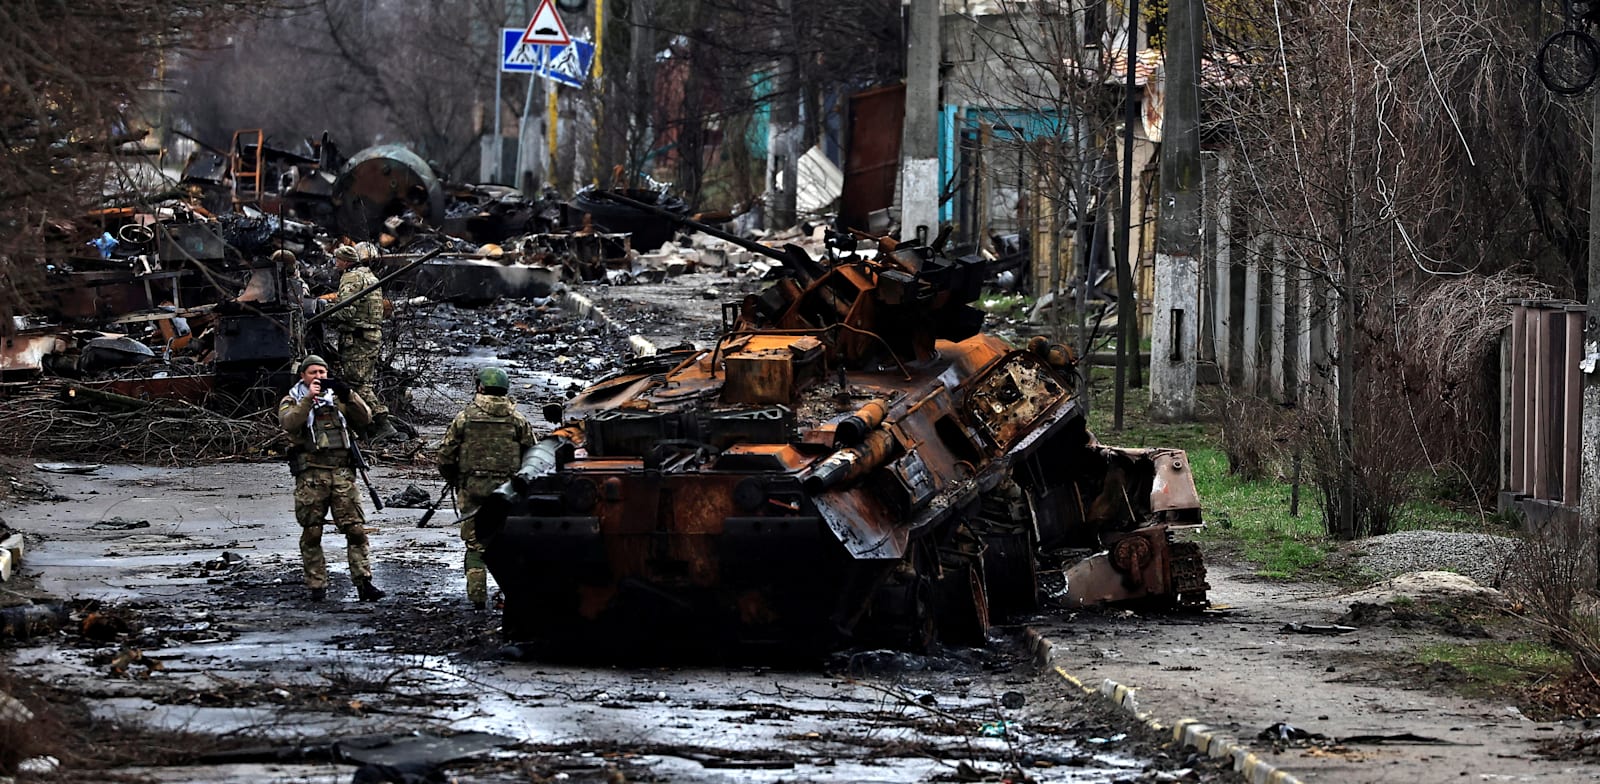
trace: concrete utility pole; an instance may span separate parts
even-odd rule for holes
[[[923,226],[929,239],[938,233],[939,197],[938,127],[939,67],[941,52],[940,29],[940,0],[911,0],[909,7],[909,27],[900,191],[901,201],[901,238],[912,239]]]
[[[1579,505],[1580,529],[1586,537],[1600,527],[1600,367],[1584,375],[1581,424],[1581,483]],[[1591,358],[1600,352],[1600,135],[1596,135],[1591,158],[1590,229],[1589,260],[1586,283],[1588,310],[1583,332],[1583,355]],[[1600,91],[1594,97],[1593,115],[1596,121],[1600,121]]]
[[[1166,100],[1160,168],[1160,211],[1155,266],[1155,282],[1150,381],[1150,416],[1157,421],[1185,421],[1193,419],[1197,376],[1198,275],[1197,260],[1202,242],[1199,200],[1203,167],[1200,154],[1198,68],[1202,5],[1198,0],[1170,0],[1167,17]]]
[[[1118,319],[1114,397],[1113,430],[1119,432],[1123,429],[1128,366],[1139,361],[1135,326],[1137,317],[1132,270],[1132,254],[1129,246],[1132,220],[1132,193],[1134,124],[1138,121],[1137,83],[1139,0],[1130,0],[1126,28],[1126,73],[1124,99],[1123,155],[1121,181],[1121,208],[1117,225],[1116,248],[1117,315]]]
[[[797,224],[798,160],[799,110],[798,87],[796,79],[798,67],[792,54],[788,54],[793,48],[785,33],[792,28],[793,0],[780,0],[779,6],[783,26],[775,29],[774,51],[781,53],[775,63],[776,70],[770,114],[767,182],[771,199],[771,211],[767,216],[767,229],[784,230]]]

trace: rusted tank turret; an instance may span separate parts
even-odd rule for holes
[[[352,156],[346,168],[334,181],[331,197],[339,230],[347,236],[359,240],[376,239],[383,230],[385,219],[410,211],[427,224],[436,224],[444,218],[444,192],[431,167],[420,156],[401,145],[387,144],[367,148]]]
[[[714,347],[641,358],[566,402],[559,427],[527,454],[522,470],[477,517],[489,567],[506,595],[504,633],[512,640],[637,638],[920,647],[935,639],[981,645],[991,621],[1039,607],[1038,551],[1079,547],[1091,555],[1071,567],[1065,601],[1078,604],[1136,599],[1203,606],[1205,570],[1193,545],[1172,541],[1172,527],[1200,523],[1199,507],[1183,451],[1123,450],[1102,446],[1087,432],[1069,350],[1039,338],[1020,350],[981,330],[984,315],[972,307],[984,275],[982,260],[949,258],[928,247],[883,242],[871,253],[839,253],[818,262],[793,245],[778,251],[697,226],[782,261],[789,273],[758,294],[725,306],[723,335]]]

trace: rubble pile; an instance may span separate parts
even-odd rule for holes
[[[115,456],[159,462],[256,454],[263,446],[251,420],[227,424],[227,417],[267,409],[291,382],[294,358],[309,353],[336,356],[336,335],[320,321],[336,298],[340,273],[333,260],[337,247],[355,244],[374,271],[390,303],[423,304],[451,338],[439,347],[486,346],[504,358],[541,364],[555,373],[590,378],[613,369],[638,349],[625,338],[673,311],[640,305],[614,315],[622,324],[593,324],[562,311],[556,299],[567,282],[618,285],[664,281],[694,273],[754,283],[780,273],[781,264],[733,235],[680,237],[677,221],[688,205],[660,189],[582,190],[567,202],[551,189],[533,197],[503,186],[448,183],[417,155],[395,144],[365,149],[346,159],[326,136],[293,149],[278,146],[257,131],[240,131],[228,147],[210,147],[192,156],[166,200],[129,204],[53,221],[58,249],[38,260],[41,284],[26,293],[30,313],[0,328],[0,402],[29,427],[12,429],[6,445],[59,457]],[[412,379],[398,360],[384,364],[376,384],[386,402],[403,407]],[[814,257],[825,253],[821,229],[766,238],[768,242],[797,244]],[[167,422],[203,409],[210,409],[194,432],[166,433]],[[685,294],[698,300],[720,301],[736,287],[730,280]],[[649,202],[655,213],[634,210],[627,200]],[[100,427],[113,438],[83,438]]]
[[[359,243],[390,300],[427,300],[471,307],[506,301],[494,322],[483,326],[461,318],[456,345],[505,345],[514,355],[591,365],[617,349],[601,331],[555,313],[548,299],[565,281],[630,281],[639,261],[628,232],[609,231],[550,190],[531,198],[510,187],[447,183],[421,158],[396,144],[369,148],[346,159],[326,136],[299,146],[281,146],[254,130],[237,132],[228,146],[208,146],[185,164],[177,189],[166,188],[163,199],[51,218],[55,248],[36,259],[38,283],[24,293],[28,314],[0,327],[0,402],[30,427],[11,429],[9,445],[63,457],[109,453],[168,462],[180,453],[220,457],[250,453],[252,424],[219,425],[169,440],[161,432],[166,411],[203,407],[229,415],[268,408],[292,380],[293,359],[310,351],[334,355],[334,334],[317,322],[337,295],[336,247]],[[379,390],[404,398],[406,378],[379,378]],[[81,438],[102,425],[113,438]],[[69,407],[59,392],[70,387],[79,397]],[[147,403],[143,407],[107,402],[123,398]],[[661,202],[681,208],[683,202],[660,195]]]
[[[417,314],[430,324],[430,332],[439,345],[461,348],[490,347],[499,359],[512,360],[558,373],[590,377],[613,369],[632,352],[627,335],[608,325],[596,322],[565,309],[551,297],[530,301],[503,300],[489,307],[472,309],[445,302],[432,302],[415,306]]]

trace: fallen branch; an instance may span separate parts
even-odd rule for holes
[[[246,418],[233,418],[181,401],[148,401],[48,380],[23,393],[0,401],[0,418],[9,425],[0,431],[0,451],[35,458],[105,461],[115,459],[162,465],[190,464],[198,460],[226,460],[267,456],[270,451],[283,449],[283,433],[271,416],[261,412]]]

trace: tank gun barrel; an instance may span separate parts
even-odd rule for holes
[[[862,443],[872,431],[879,427],[887,416],[888,407],[885,401],[873,400],[862,406],[855,412],[841,421],[836,426],[835,446],[853,446]]]
[[[891,432],[886,429],[879,428],[872,431],[857,445],[839,449],[807,471],[802,478],[802,486],[807,492],[815,494],[834,486],[862,476],[888,461],[893,454],[896,442]]]
[[[780,250],[752,241],[692,219],[610,191],[597,191],[596,195],[663,218],[681,225],[737,245],[747,250],[775,259],[808,283],[820,278],[824,272],[823,268],[801,248],[792,244],[787,244]]]

